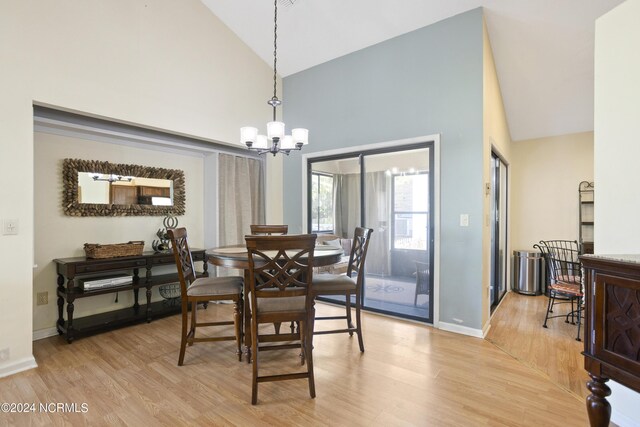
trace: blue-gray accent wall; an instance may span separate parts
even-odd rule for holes
[[[382,142],[440,133],[440,206],[436,206],[440,214],[440,277],[440,321],[476,329],[482,328],[483,145],[483,16],[481,7],[445,20],[355,52],[287,77],[283,81],[283,103],[284,119],[288,127],[307,127],[310,132],[310,142],[303,150],[310,153]],[[292,153],[284,162],[284,220],[293,232],[307,230],[302,222],[302,180],[303,168],[300,153]],[[470,214],[469,227],[459,227],[459,215]]]

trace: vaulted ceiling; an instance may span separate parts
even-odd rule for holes
[[[279,4],[278,17],[278,72],[283,77],[477,7],[483,7],[512,139],[519,140],[593,130],[594,35],[595,19],[624,1],[620,0],[408,0],[395,1],[364,0],[277,0]],[[270,65],[273,60],[273,0],[202,0],[204,4],[262,58]]]

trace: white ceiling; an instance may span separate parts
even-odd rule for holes
[[[278,0],[278,72],[283,77],[480,6],[485,7],[485,15],[512,139],[519,140],[593,130],[594,20],[625,0],[351,0]],[[261,57],[269,64],[273,64],[273,0],[202,0],[204,4]]]

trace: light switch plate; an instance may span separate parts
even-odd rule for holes
[[[5,219],[3,222],[3,228],[2,233],[5,235],[14,235],[18,234],[19,228],[19,223],[18,219]]]

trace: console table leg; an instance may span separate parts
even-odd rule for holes
[[[608,427],[611,415],[611,407],[609,403],[605,398],[611,394],[610,388],[605,383],[609,380],[590,373],[589,374],[592,380],[587,383],[587,387],[591,393],[586,399],[586,403],[590,424],[593,427]]]
[[[135,288],[137,289],[132,290],[134,291],[134,303],[133,307],[136,312],[138,311],[139,307],[139,289]]]
[[[73,317],[74,307],[73,298],[69,298],[68,300],[67,307],[67,342],[70,343],[74,340]]]
[[[58,307],[58,313],[57,330],[60,335],[63,335],[64,319],[63,315],[64,311],[64,299],[61,295],[65,292],[64,285],[65,281],[64,280],[64,276],[58,273],[57,281],[58,289],[57,287],[58,295],[57,303]]]
[[[59,315],[57,323],[57,330],[60,336],[61,335],[63,334],[64,319],[63,316],[64,299],[60,296],[59,295],[57,301],[58,309],[58,313]]]
[[[204,277],[208,277],[209,276],[208,269],[208,262],[206,258],[206,256],[203,262],[203,275]]]
[[[151,287],[147,287],[146,292],[146,298],[147,302],[146,309],[147,319],[147,323],[151,322],[151,311],[150,307],[151,301],[152,292]]]

